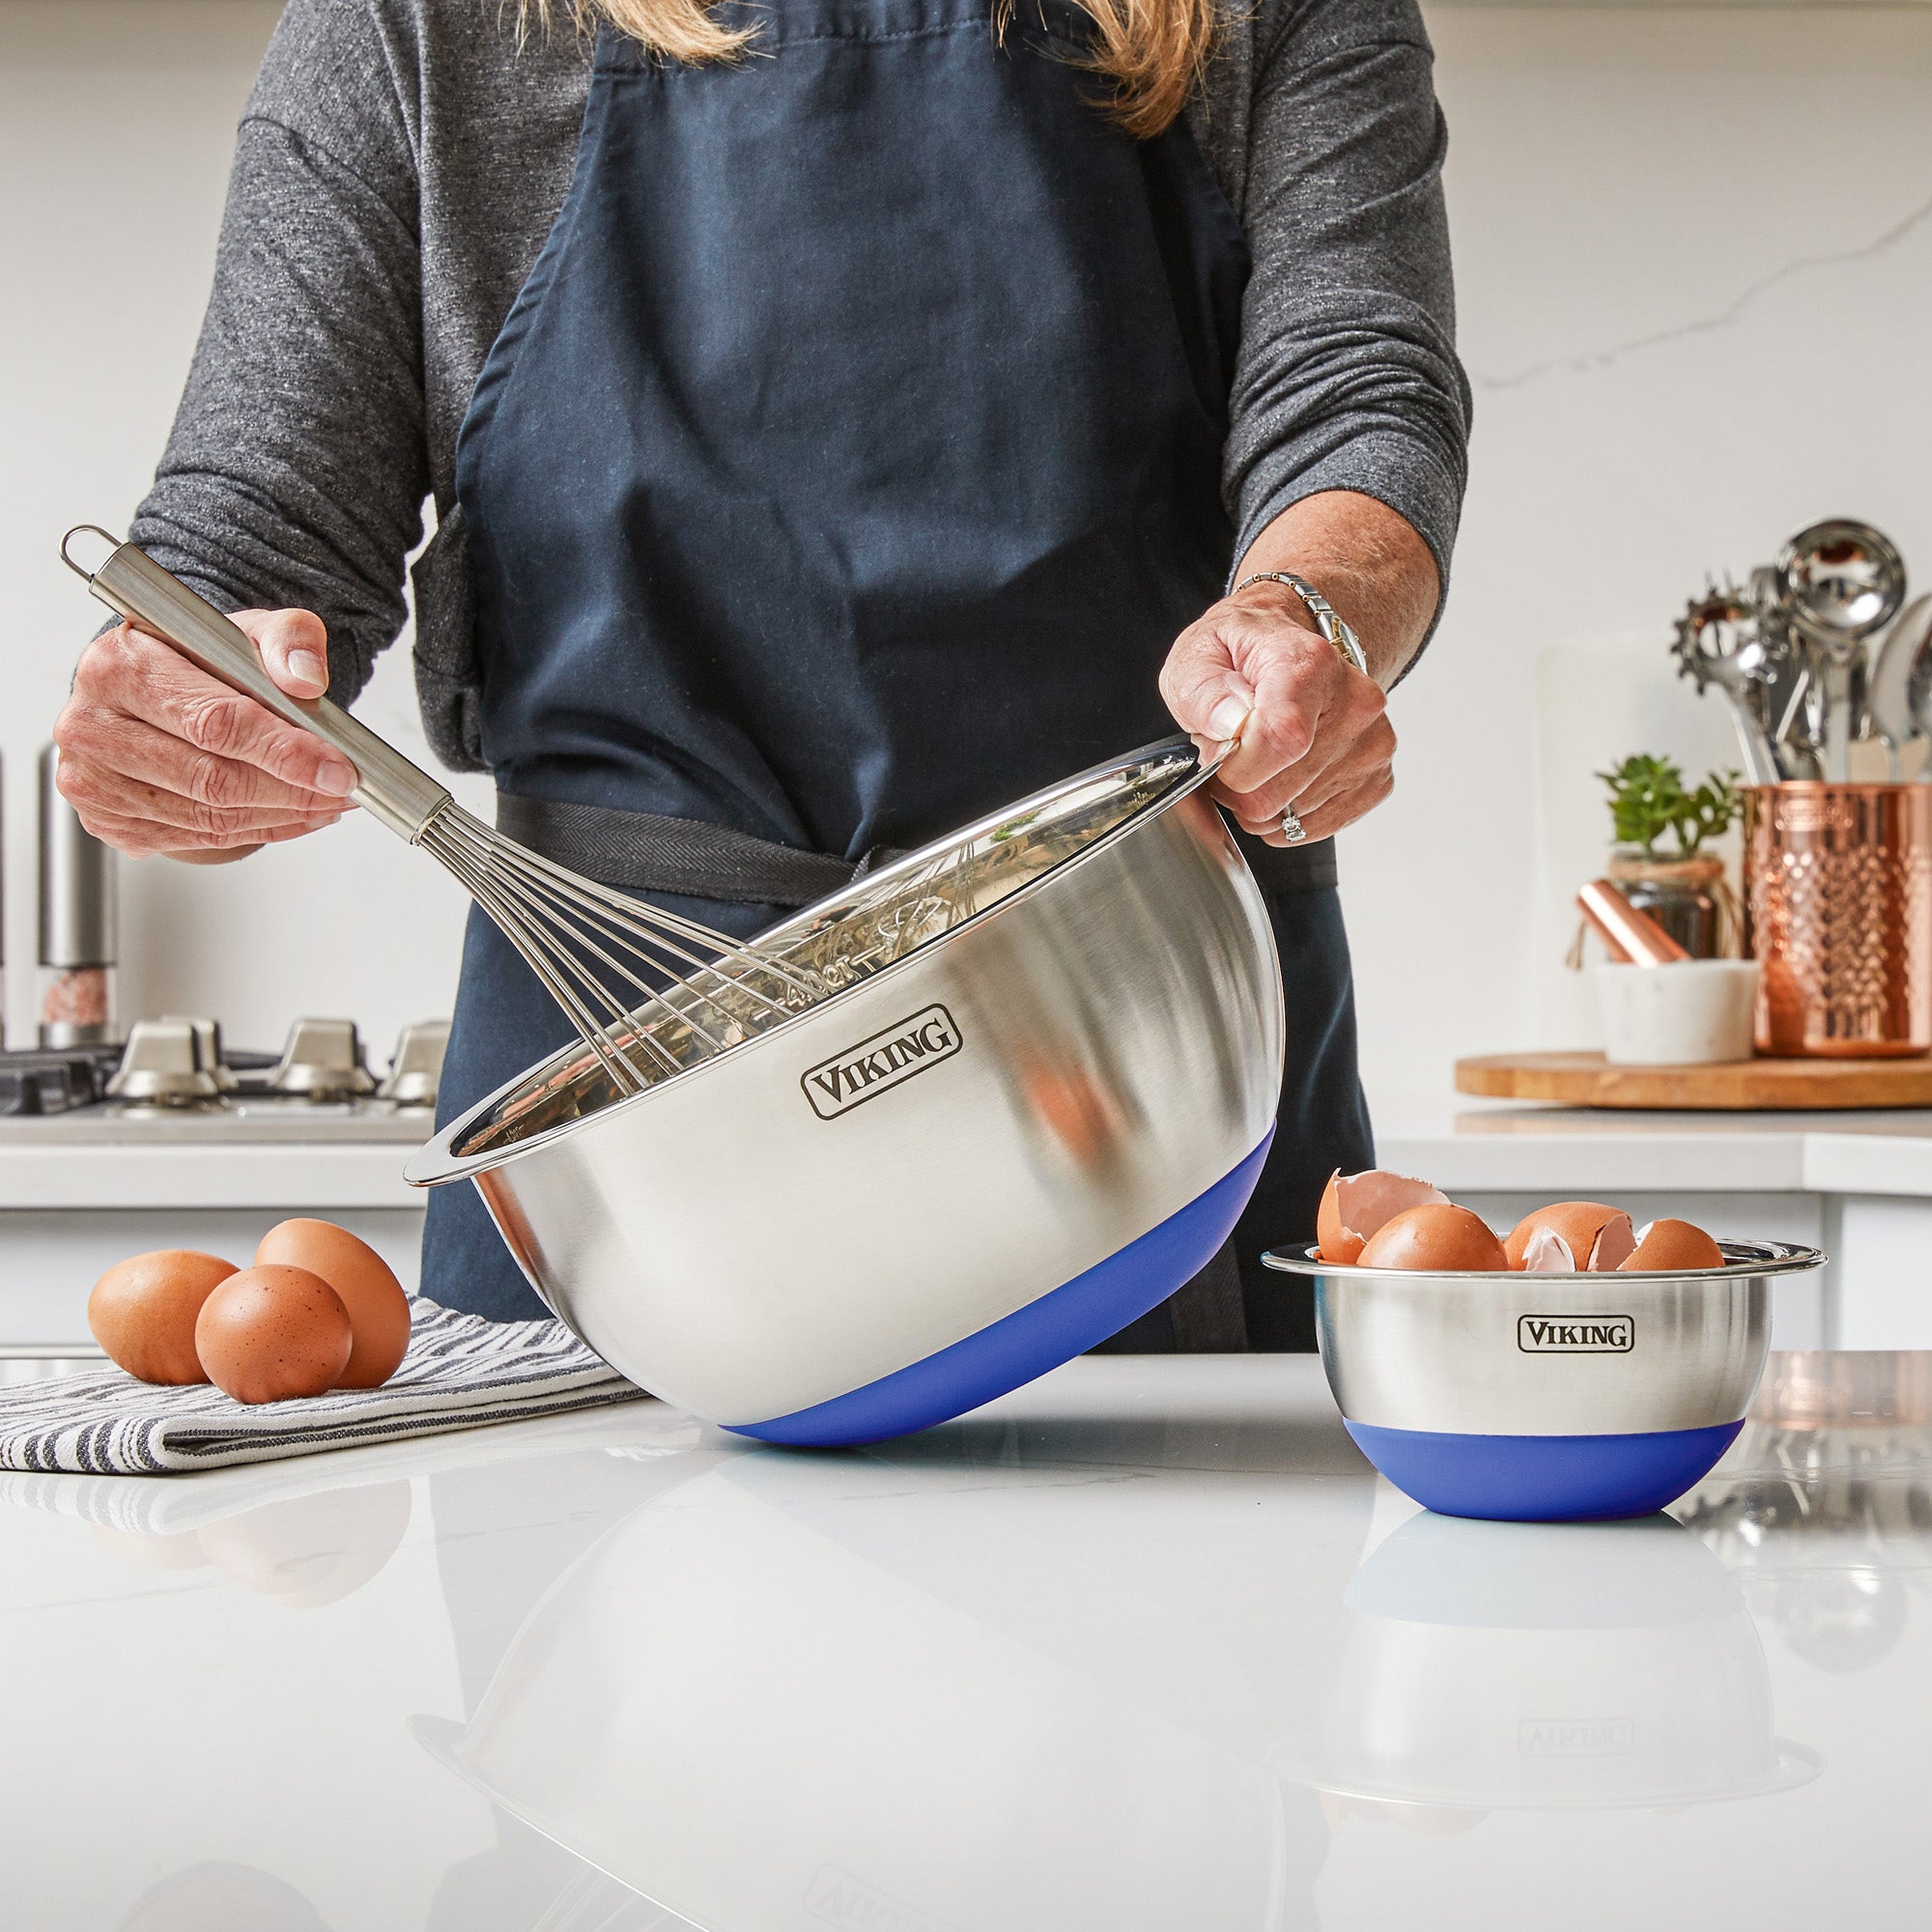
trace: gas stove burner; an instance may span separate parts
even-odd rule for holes
[[[226,1050],[218,1022],[204,1016],[170,1015],[135,1022],[125,1045],[0,1052],[0,1122],[21,1121],[7,1138],[34,1137],[29,1122],[53,1115],[79,1117],[60,1130],[63,1138],[176,1137],[228,1139],[368,1138],[407,1140],[427,1131],[450,1028],[448,1020],[422,1021],[404,1027],[380,1088],[367,1067],[358,1029],[349,1020],[303,1018],[293,1024],[281,1054]]]
[[[63,1114],[95,1104],[103,1097],[108,1080],[121,1055],[118,1047],[78,1047],[0,1052],[0,1117],[31,1117]]]

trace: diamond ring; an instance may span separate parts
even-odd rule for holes
[[[1292,804],[1283,808],[1280,817],[1279,830],[1290,844],[1301,843],[1307,837],[1305,830]]]

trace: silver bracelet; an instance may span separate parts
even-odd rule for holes
[[[1293,590],[1314,617],[1321,636],[1356,669],[1366,675],[1370,673],[1365,654],[1353,630],[1320,591],[1297,574],[1291,572],[1260,572],[1244,578],[1235,586],[1234,595],[1259,582],[1278,582]]]

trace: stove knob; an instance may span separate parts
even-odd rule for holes
[[[291,1029],[280,1063],[268,1077],[268,1091],[280,1096],[324,1101],[341,1101],[372,1094],[375,1084],[365,1065],[358,1033],[354,1021],[331,1019],[298,1019]]]
[[[448,1019],[408,1025],[402,1031],[387,1076],[377,1091],[379,1097],[403,1106],[435,1106],[440,1076],[450,1032]]]
[[[206,1106],[218,1100],[220,1090],[202,1027],[213,1024],[177,1016],[135,1021],[117,1070],[106,1085],[109,1098],[150,1105],[185,1107]]]
[[[189,1022],[195,1031],[204,1067],[213,1077],[219,1091],[224,1094],[233,1092],[238,1084],[235,1074],[225,1062],[220,1025],[215,1019],[196,1017]]]

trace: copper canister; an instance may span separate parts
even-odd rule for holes
[[[1847,784],[1800,781],[1745,789],[1745,869],[1751,948],[1762,968],[1755,1027],[1757,1051],[1777,1056],[1863,1057],[1918,1055],[1932,1049],[1932,787],[1925,784]]]

